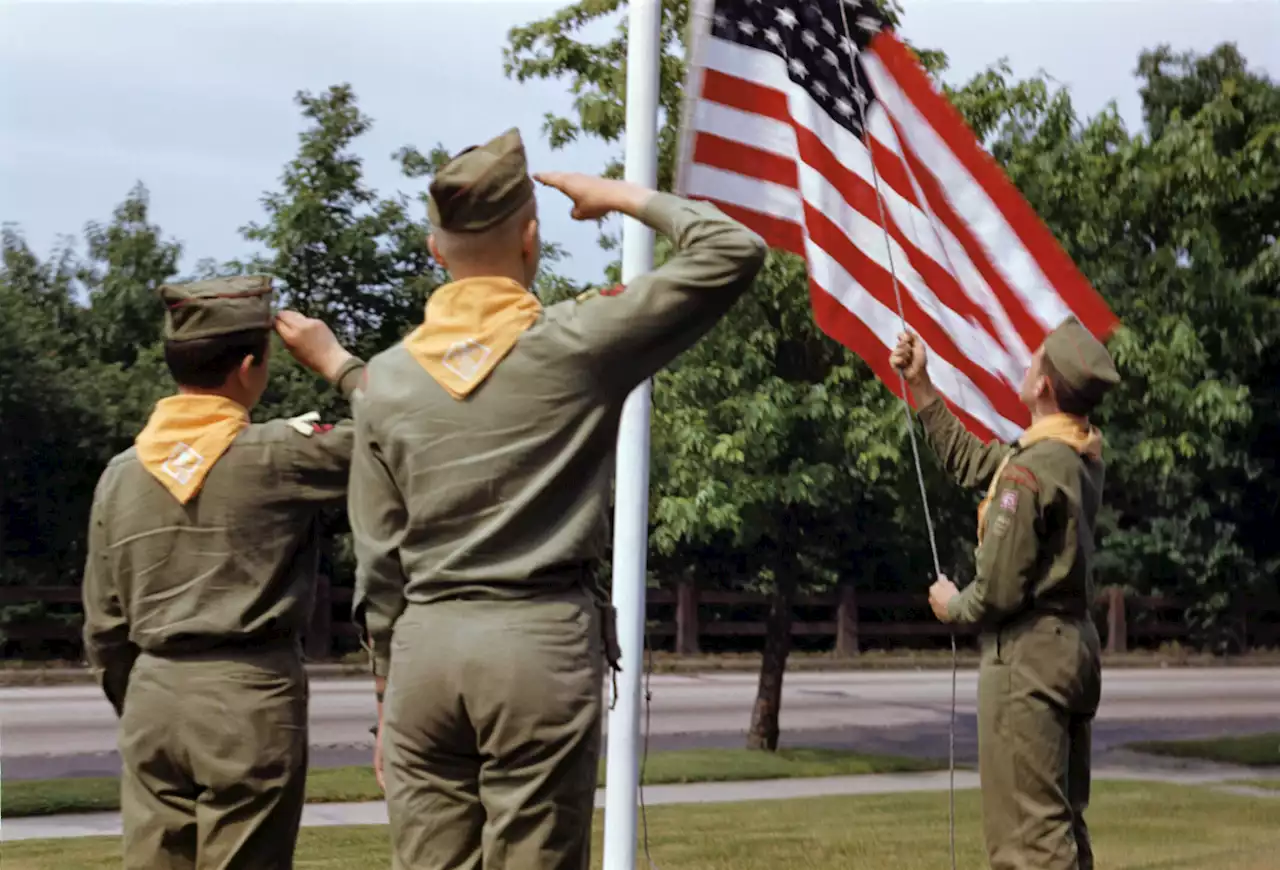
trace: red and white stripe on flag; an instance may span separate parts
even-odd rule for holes
[[[770,245],[806,257],[814,316],[824,332],[863,358],[896,395],[901,385],[887,358],[901,328],[891,269],[897,274],[906,321],[928,346],[932,381],[966,426],[979,437],[1013,440],[1030,421],[1017,393],[1032,354],[1050,330],[1072,314],[1101,339],[1118,324],[1115,317],[946,99],[938,92],[911,51],[887,29],[871,3],[846,0],[695,0],[678,187],[685,195],[710,201],[760,234]]]

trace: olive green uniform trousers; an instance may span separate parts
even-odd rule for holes
[[[383,728],[384,767],[395,869],[406,870],[585,870],[588,862],[600,743],[605,652],[599,608],[585,591],[571,591],[522,600],[449,600],[407,607],[394,626]]]
[[[979,758],[985,839],[992,870],[1093,870],[1093,856],[1084,814],[1090,798],[1091,762],[1091,727],[1101,698],[1100,643],[1092,621],[1040,614],[983,637],[984,652],[979,675]]]
[[[177,658],[162,658],[142,653],[131,672],[120,727],[124,867],[128,870],[285,870],[291,868],[305,795],[308,689],[300,655],[293,647],[266,651],[209,653]]]

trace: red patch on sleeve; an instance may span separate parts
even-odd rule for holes
[[[1032,491],[1038,491],[1038,482],[1033,474],[1029,470],[1022,466],[1017,466],[1011,465],[1005,471],[1003,478],[1013,483],[1021,485]]]
[[[312,425],[315,433],[322,434],[328,432],[335,427],[331,424],[324,424],[316,423]]]
[[[601,296],[608,296],[610,297],[619,295],[624,292],[626,288],[624,284],[619,283],[610,288],[600,290],[599,292]]]

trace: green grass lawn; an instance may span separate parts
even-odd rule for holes
[[[1240,737],[1230,737],[1202,740],[1168,741],[1155,741],[1130,744],[1129,748],[1142,752],[1164,756],[1261,767],[1280,766],[1280,731]]]
[[[743,750],[695,750],[652,753],[644,769],[644,782],[653,784],[757,780],[933,770],[946,766],[941,762],[902,757],[872,756],[837,750],[806,749],[784,749],[776,753],[754,752]],[[117,778],[85,778],[4,782],[0,788],[0,816],[15,817],[118,809],[119,801]],[[311,770],[308,779],[308,801],[318,803],[353,802],[383,799],[370,766]],[[600,784],[604,784],[604,767],[601,763]]]
[[[944,792],[887,796],[658,807],[648,812],[652,857],[661,870],[772,870],[795,867],[811,870],[846,870],[851,867],[934,870],[947,867],[947,798]],[[1280,845],[1280,800],[1239,797],[1197,788],[1129,783],[1100,783],[1090,813],[1098,868],[1123,870],[1271,870]],[[382,826],[303,830],[296,866],[301,870],[362,870],[389,867],[387,831]],[[77,840],[15,842],[0,844],[0,856],[5,870],[102,870],[119,867],[118,841],[114,837]],[[978,795],[970,791],[957,794],[959,868],[975,870],[986,867],[981,842]],[[600,817],[597,813],[593,867],[600,867]]]
[[[1280,791],[1280,778],[1268,779],[1246,781],[1234,784],[1275,791]]]

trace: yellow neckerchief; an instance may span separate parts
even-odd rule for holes
[[[180,394],[160,400],[155,407],[146,426],[135,440],[137,454],[144,467],[184,505],[199,492],[208,473],[237,437],[249,424],[248,412],[243,406],[225,397],[201,394]]]
[[[430,375],[456,399],[463,399],[482,383],[514,346],[524,331],[534,324],[542,312],[542,306],[535,296],[514,280],[497,277],[462,279],[437,289],[427,301],[424,323],[404,339],[405,346]]]
[[[1068,444],[1081,455],[1097,459],[1102,454],[1102,433],[1090,425],[1086,419],[1063,413],[1058,413],[1041,418],[1025,431],[1018,441],[1018,445],[1024,449],[1040,441],[1055,440]],[[994,497],[1000,477],[1012,457],[1012,452],[1001,463],[992,478],[986,496],[978,506],[978,540],[980,545],[984,534],[985,516],[990,503]]]

